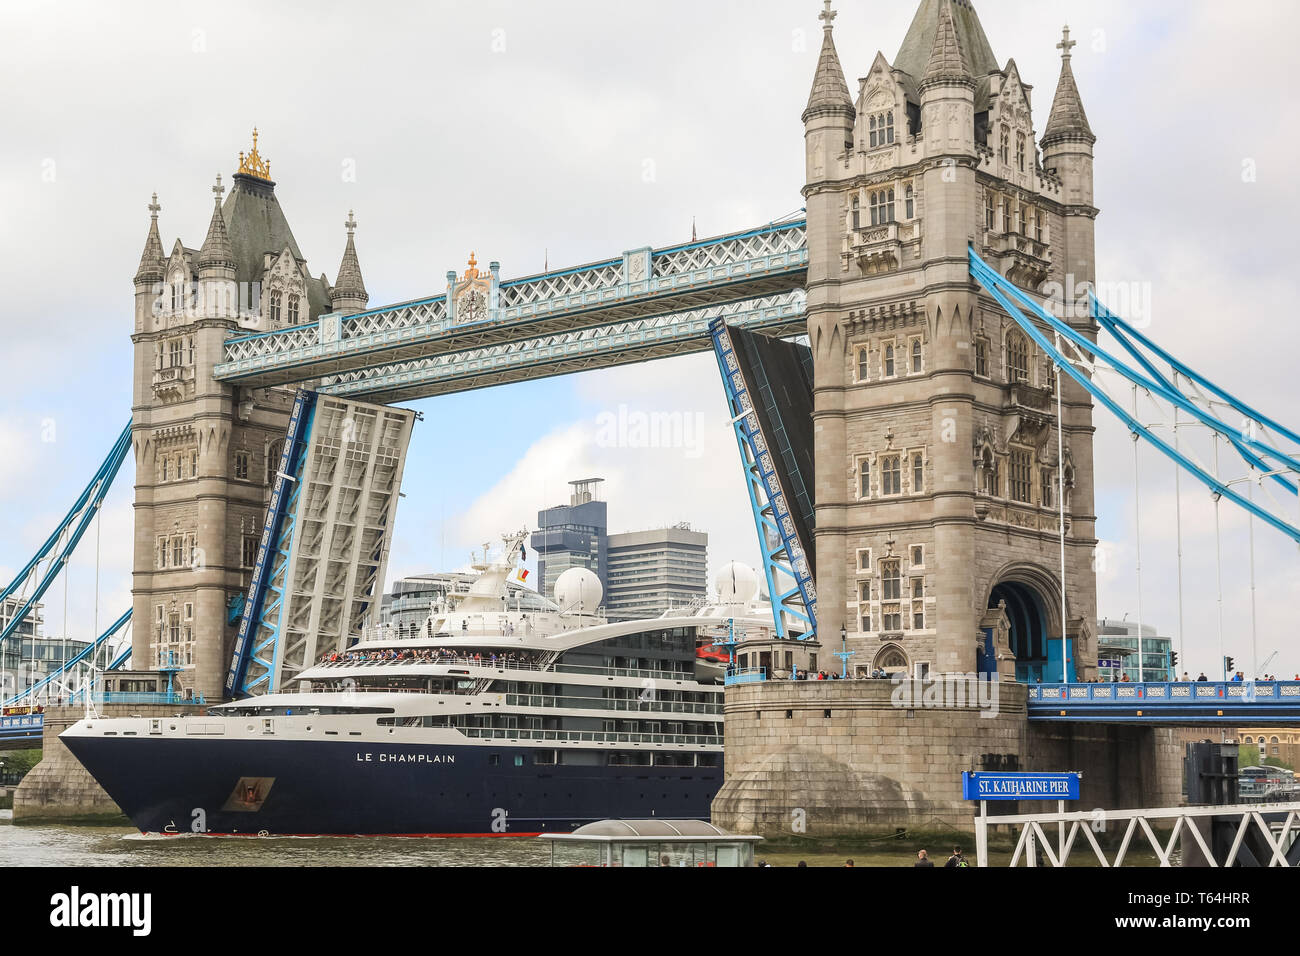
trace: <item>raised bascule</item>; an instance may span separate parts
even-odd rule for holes
[[[1298,717],[1300,685],[1246,698],[1225,684],[1078,691],[1097,674],[1093,423],[1099,405],[1216,495],[1299,542],[1300,436],[1235,399],[1088,296],[1079,307],[1061,292],[1095,285],[1094,135],[1073,75],[1069,29],[1060,41],[1061,75],[1040,137],[1032,90],[1012,58],[1000,64],[970,0],[923,0],[895,58],[879,53],[851,92],[835,47],[831,4],[822,12],[823,42],[803,120],[806,158],[805,210],[793,217],[712,239],[629,251],[599,262],[503,281],[498,262],[446,274],[446,288],[412,301],[372,309],[362,276],[351,213],[335,282],[311,274],[281,208],[255,133],[227,196],[218,176],[207,234],[199,247],[161,244],[156,196],[135,285],[135,373],[129,445],[137,465],[130,675],[168,674],[168,702],[242,696],[279,688],[324,651],[345,646],[380,599],[414,414],[393,403],[708,350],[718,357],[777,617],[772,646],[736,649],[740,664],[726,698],[726,783],[714,805],[714,821],[741,831],[829,833],[926,821],[967,822],[960,769],[1080,769],[1089,805],[1177,804],[1180,755],[1172,726]],[[37,600],[62,547],[74,547],[126,450],[125,437],[46,548],[4,594]],[[1249,471],[1243,480],[1200,462],[1178,438],[1179,421],[1198,425]],[[782,678],[803,669],[906,675],[909,681],[794,681]],[[1114,379],[1175,416],[1163,434],[1114,390]],[[952,675],[993,676],[959,701],[944,696]],[[1243,490],[1248,479],[1281,501]]]

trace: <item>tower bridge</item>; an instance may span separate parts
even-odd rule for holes
[[[830,830],[960,815],[958,768],[1063,763],[1087,770],[1099,804],[1177,803],[1176,747],[1168,725],[1213,718],[1203,711],[1133,707],[1130,695],[1078,694],[1097,673],[1093,414],[1099,404],[1220,496],[1300,539],[1293,501],[1271,510],[1157,436],[1106,394],[1103,379],[1114,374],[1212,431],[1287,500],[1300,476],[1300,436],[1255,413],[1129,331],[1099,303],[1061,313],[1047,291],[1095,284],[1094,134],[1072,71],[1069,29],[1058,44],[1062,65],[1045,124],[1014,59],[998,62],[971,0],[923,0],[895,58],[879,53],[851,92],[834,43],[831,3],[822,13],[823,41],[804,115],[805,209],[796,217],[681,246],[633,249],[594,263],[503,281],[499,262],[446,274],[446,287],[414,301],[371,308],[350,217],[335,283],[312,273],[281,208],[255,136],[227,195],[220,181],[203,243],[162,245],[157,197],[135,283],[133,412],[129,440],[136,462],[132,669],[181,660],[177,686],[208,700],[280,686],[317,653],[354,635],[380,596],[413,416],[393,403],[715,348],[731,405],[772,592],[804,622],[752,672],[770,678],[777,656],[814,671],[836,643],[867,672],[995,675],[1006,691],[990,711],[898,708],[883,682],[808,683],[762,679],[728,690],[727,782],[713,809],[724,824],[781,830],[791,807],[808,807]],[[762,366],[741,368],[726,328],[805,340],[813,371],[806,424],[756,412],[756,402],[773,402]],[[1112,767],[1117,748],[1145,754],[1150,779]],[[800,465],[788,436],[768,432],[805,428],[813,466]],[[1135,366],[1093,348],[1103,330],[1121,339]],[[1294,687],[1269,700],[1231,700],[1289,714]],[[1235,412],[1268,424],[1268,435],[1239,437]],[[779,568],[798,581],[783,598],[775,589]],[[261,287],[251,312],[242,289]]]

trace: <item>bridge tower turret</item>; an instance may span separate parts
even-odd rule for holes
[[[804,190],[808,227],[809,263],[807,312],[811,345],[814,351],[815,423],[819,447],[842,450],[845,440],[844,408],[837,358],[845,348],[840,306],[839,265],[844,220],[842,209],[853,149],[856,112],[833,41],[833,22],[837,15],[828,0],[821,16],[825,35],[809,100],[802,117],[805,128],[807,186]],[[838,595],[844,590],[842,509],[847,503],[841,487],[818,479],[819,529],[817,548],[820,587],[831,586]],[[844,622],[842,602],[833,601],[819,609],[819,626],[823,634],[836,634]]]

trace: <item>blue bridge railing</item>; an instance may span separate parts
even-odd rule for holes
[[[1028,714],[1033,719],[1064,720],[1095,719],[1153,721],[1183,719],[1214,722],[1293,721],[1300,718],[1300,681],[1253,682],[1249,681],[1209,682],[1211,681],[1162,683],[1038,684],[1029,686]]]
[[[760,667],[756,668],[735,669],[727,673],[725,677],[725,685],[729,686],[754,683],[761,683],[767,681],[767,668]]]
[[[38,739],[42,736],[44,715],[40,713],[19,715],[0,716],[0,741],[23,739]]]

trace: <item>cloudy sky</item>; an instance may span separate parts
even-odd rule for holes
[[[445,271],[495,258],[506,278],[611,255],[688,239],[693,217],[703,235],[751,227],[801,208],[803,111],[820,40],[814,0],[662,0],[654,4],[583,2],[286,3],[7,2],[0,9],[0,264],[5,282],[0,388],[0,572],[21,567],[93,470],[130,414],[132,279],[146,232],[150,192],[159,194],[164,245],[202,243],[216,173],[229,177],[256,124],[278,195],[313,272],[336,273],[348,210],[356,210],[358,251],[373,305],[442,292]],[[1040,134],[1060,67],[1055,44],[1067,19],[1079,41],[1074,67],[1098,141],[1098,252],[1101,278],[1150,290],[1150,334],[1225,385],[1295,426],[1296,288],[1297,138],[1291,62],[1300,9],[1288,0],[1228,4],[1217,0],[979,0],[978,9],[998,59],[1014,58],[1033,91]],[[688,521],[711,533],[711,561],[756,560],[755,540],[712,358],[699,356],[422,402],[391,569],[395,575],[464,564],[470,548],[535,519],[538,507],[563,501],[570,478],[604,475],[613,531]],[[1123,430],[1099,417],[1100,611],[1114,617],[1138,615],[1132,449]],[[1184,637],[1190,668],[1217,672],[1219,637],[1213,509],[1206,494],[1184,482]],[[1142,618],[1178,634],[1172,466],[1142,449]],[[1279,649],[1273,672],[1300,672],[1294,609],[1300,604],[1300,553],[1277,534],[1257,526],[1255,550],[1259,659]],[[911,18],[912,4],[840,0],[835,38],[852,87],[880,49],[892,58]],[[1226,506],[1221,516],[1225,646],[1248,668],[1252,644],[1247,521]],[[103,518],[101,623],[129,604],[130,464]],[[627,412],[680,412],[686,427],[667,451],[609,441],[599,425],[625,405]],[[94,553],[72,566],[70,631],[87,636],[94,607]],[[58,632],[64,597],[55,589],[47,615]]]

